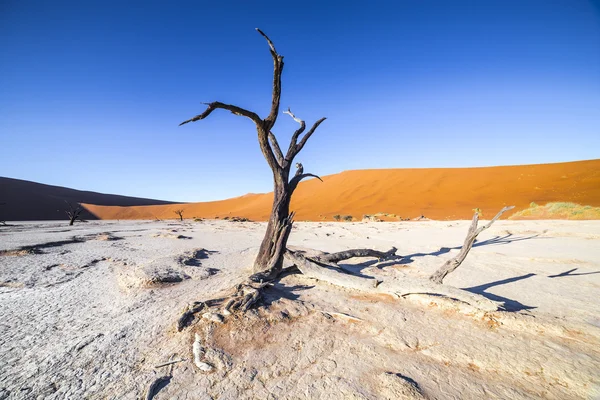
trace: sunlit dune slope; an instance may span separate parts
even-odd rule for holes
[[[323,182],[314,179],[301,183],[293,197],[291,209],[296,211],[296,220],[331,220],[335,214],[350,215],[360,220],[364,214],[389,213],[404,218],[413,218],[423,215],[432,219],[470,219],[474,208],[481,208],[484,218],[490,218],[505,205],[516,205],[514,212],[528,208],[531,202],[542,204],[555,201],[569,202],[600,207],[600,159],[565,163],[474,168],[353,170],[323,177]],[[252,194],[221,201],[183,204],[125,207],[113,207],[85,205],[91,212],[103,219],[175,219],[174,209],[183,209],[185,218],[199,217],[206,218],[237,216],[259,221],[268,219],[273,195],[269,194]]]

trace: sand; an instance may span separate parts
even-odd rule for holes
[[[353,216],[355,220],[362,220],[363,215],[381,213],[394,215],[387,220],[396,220],[400,217],[410,219],[424,215],[430,219],[444,220],[471,219],[474,208],[480,208],[489,219],[505,205],[516,205],[514,213],[528,208],[532,201],[542,205],[551,201],[572,202],[583,205],[600,207],[600,160],[564,163],[475,168],[354,170],[322,177],[323,183],[315,179],[305,181],[300,184],[292,200],[291,208],[296,211],[296,220],[316,221],[327,220],[331,221],[336,214]],[[244,217],[256,221],[264,221],[268,219],[272,203],[272,193],[266,194],[251,194],[221,201],[172,205],[124,207],[108,207],[86,204],[86,208],[101,219],[174,219],[174,210],[183,209],[185,218],[201,217],[208,218],[234,216]]]
[[[499,221],[483,234],[463,265],[444,282],[505,302],[507,311],[488,313],[466,312],[450,300],[423,295],[404,298],[371,297],[296,275],[288,276],[267,292],[266,304],[242,318],[229,317],[224,324],[195,322],[181,333],[173,327],[186,304],[216,297],[247,276],[265,228],[264,223],[207,220],[203,222],[97,221],[68,226],[63,222],[29,222],[0,229],[0,399],[140,399],[154,379],[166,375],[154,399],[276,399],[319,398],[390,399],[413,398],[452,399],[510,398],[515,399],[592,399],[600,397],[600,226],[599,221]],[[367,246],[385,251],[394,244],[405,258],[377,266],[365,259],[347,267],[367,276],[392,276],[400,271],[418,276],[427,276],[458,250],[468,226],[469,221],[427,221],[384,223],[296,223],[289,245],[331,251]],[[207,361],[216,368],[211,373],[200,372],[190,359],[195,332],[201,339]],[[169,376],[168,367],[154,368],[172,357],[187,360],[176,364]]]
[[[67,218],[65,211],[69,210],[69,203],[74,207],[78,203],[88,203],[109,206],[133,206],[167,204],[172,202],[156,200],[77,190],[63,187],[44,184],[23,180],[0,177],[0,221],[45,220],[58,220]],[[84,210],[80,217],[87,219],[98,219],[92,214]]]

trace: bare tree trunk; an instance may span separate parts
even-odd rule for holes
[[[75,216],[74,216],[70,218],[70,221],[69,226],[75,225],[74,224],[74,222],[77,217]]]
[[[279,182],[275,184],[274,199],[271,214],[264,237],[254,264],[253,270],[255,273],[268,272],[268,275],[275,277],[281,270],[283,263],[283,254],[288,240],[283,236],[288,236],[291,229],[289,214],[289,207],[291,196],[286,187],[288,184]]]

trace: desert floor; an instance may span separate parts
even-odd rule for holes
[[[207,220],[201,222],[99,221],[66,226],[66,221],[14,223],[0,230],[0,399],[140,399],[157,378],[165,377],[153,392],[155,399],[221,399],[268,398],[375,399],[425,398],[436,399],[591,399],[600,397],[600,221],[499,221],[483,233],[463,265],[443,282],[505,302],[506,311],[487,313],[467,308],[449,299],[417,294],[401,298],[367,296],[298,275],[289,275],[269,290],[262,306],[242,316],[228,316],[223,324],[196,319],[184,332],[173,328],[184,307],[194,301],[216,298],[247,277],[266,224]],[[366,276],[391,276],[400,271],[426,277],[459,250],[470,221],[427,221],[382,223],[296,223],[288,244],[330,252],[366,246],[384,251],[395,245],[403,259],[376,265],[376,260],[362,259],[347,267]],[[210,373],[202,372],[192,363],[192,344],[196,333],[203,341],[205,360],[216,368]],[[187,360],[166,367],[154,368],[172,358]]]

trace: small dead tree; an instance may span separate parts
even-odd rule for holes
[[[234,292],[226,298],[209,302],[221,306],[222,313],[227,315],[237,310],[245,311],[257,303],[263,290],[282,274],[284,256],[294,264],[285,273],[301,273],[311,278],[352,289],[372,293],[381,293],[403,296],[414,294],[432,294],[458,300],[482,310],[496,310],[501,304],[476,294],[442,284],[443,278],[458,267],[466,257],[479,233],[487,228],[505,212],[514,207],[504,207],[488,225],[477,228],[479,213],[475,213],[469,232],[459,255],[446,263],[428,279],[409,277],[384,281],[354,275],[337,263],[355,257],[376,257],[381,261],[401,257],[396,254],[396,247],[384,252],[371,249],[356,249],[330,254],[314,250],[309,254],[288,249],[287,242],[292,228],[294,213],[289,210],[291,197],[301,181],[310,177],[321,178],[316,175],[305,173],[302,164],[296,163],[296,173],[291,177],[290,170],[295,158],[325,118],[318,119],[302,137],[306,127],[305,121],[295,116],[289,108],[284,112],[298,123],[299,127],[293,134],[285,155],[272,131],[279,113],[283,64],[283,56],[278,54],[273,43],[258,27],[257,32],[266,38],[274,64],[272,96],[270,114],[263,119],[256,113],[237,106],[218,102],[208,103],[204,112],[181,123],[182,125],[204,119],[217,109],[227,110],[236,115],[248,118],[255,124],[261,150],[273,173],[274,185],[274,199],[266,231],[254,264],[254,274],[247,280],[236,286]],[[178,330],[183,329],[194,315],[208,306],[204,303],[196,302],[187,309],[180,318],[177,325]]]
[[[174,213],[179,216],[181,222],[182,220],[183,222],[183,216],[184,210],[182,209],[177,209],[179,210],[174,210]]]
[[[218,102],[207,103],[207,108],[203,113],[181,123],[182,125],[204,119],[217,109],[227,110],[236,115],[248,118],[255,124],[258,135],[258,141],[262,152],[273,174],[274,182],[274,198],[272,208],[265,235],[261,244],[259,252],[254,264],[255,280],[272,280],[281,272],[286,245],[292,226],[292,220],[289,209],[291,197],[301,181],[309,177],[321,178],[316,175],[305,173],[301,164],[297,164],[296,173],[290,178],[290,170],[295,158],[319,126],[327,118],[322,118],[315,122],[309,130],[301,137],[307,127],[305,121],[295,116],[289,108],[284,113],[288,115],[298,123],[299,127],[293,134],[286,153],[284,154],[272,130],[277,120],[279,114],[281,91],[281,80],[284,64],[282,55],[278,54],[274,45],[267,35],[257,28],[258,33],[265,38],[269,46],[274,65],[271,107],[269,114],[263,119],[256,113],[237,106]]]
[[[72,207],[74,206],[69,202],[65,201],[65,202],[68,206],[69,209],[65,211],[69,218],[70,222],[69,221],[69,226],[72,226],[76,220],[81,216],[79,215],[83,212],[83,208],[78,202],[76,207]]]

